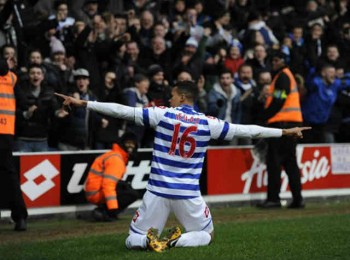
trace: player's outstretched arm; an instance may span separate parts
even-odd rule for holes
[[[85,100],[78,99],[73,97],[57,93],[54,94],[64,100],[63,105],[65,107],[71,108],[69,107],[72,105],[78,107],[86,107],[87,105],[87,101]]]
[[[88,101],[77,99],[76,98],[57,93],[54,94],[64,99],[63,106],[67,108],[67,107],[70,108],[70,106],[82,107],[86,107],[91,110],[95,111],[99,113],[113,117],[127,120],[131,121],[135,121],[136,117],[135,116],[135,108],[133,107],[123,105],[115,103],[108,103],[102,102]]]
[[[312,129],[310,128],[312,127],[293,127],[295,128],[283,129],[282,130],[282,135],[287,136],[289,136],[299,138],[303,138],[303,131],[308,130]]]
[[[311,127],[297,127],[286,129],[276,128],[264,127],[256,125],[249,125],[233,124],[229,124],[232,131],[228,131],[227,138],[226,140],[231,140],[229,139],[234,137],[253,138],[277,138],[283,136],[289,136],[297,138],[302,138],[303,136],[302,131],[311,129]]]

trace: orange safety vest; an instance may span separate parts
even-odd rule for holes
[[[101,204],[106,203],[108,209],[118,209],[117,190],[116,192],[117,183],[123,176],[126,170],[126,166],[128,159],[128,155],[118,144],[113,144],[112,150],[105,153],[95,159],[91,167],[86,180],[84,187],[86,197],[89,202],[95,204]]]
[[[299,94],[296,82],[294,77],[292,73],[288,68],[285,68],[275,76],[269,88],[269,89],[265,105],[265,109],[269,107],[273,99],[274,92],[275,86],[276,81],[281,73],[283,72],[287,75],[290,80],[290,92],[286,98],[286,100],[283,106],[279,112],[278,112],[272,117],[268,119],[268,123],[283,122],[301,122],[303,121],[300,107],[300,103]]]
[[[16,101],[14,93],[14,87],[16,83],[17,79],[16,75],[10,71],[4,76],[0,76],[0,134],[9,134],[14,135],[15,131],[15,119],[16,105]]]

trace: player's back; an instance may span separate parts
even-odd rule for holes
[[[191,106],[184,105],[176,108],[168,108],[156,127],[156,131],[150,179],[146,188],[157,195],[171,198],[185,199],[200,196],[199,180],[203,165],[205,154],[210,138],[210,132],[207,118],[204,114],[196,112]]]

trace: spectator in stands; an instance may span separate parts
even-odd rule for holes
[[[263,120],[261,115],[263,112],[265,103],[267,98],[269,94],[269,91],[270,85],[272,81],[272,75],[270,71],[266,70],[262,70],[258,75],[257,83],[257,87],[259,94],[258,99],[256,105],[256,112],[255,116],[256,124],[261,125],[265,125],[265,121]]]
[[[214,48],[226,46],[232,42],[232,33],[229,29],[229,26],[231,18],[230,14],[228,10],[222,10],[218,12],[217,13],[214,19],[210,22],[209,23],[209,28],[211,29],[211,33],[209,38],[207,42],[207,46]]]
[[[326,47],[326,52],[323,56],[318,62],[318,72],[322,68],[324,64],[329,64],[333,65],[336,69],[341,68],[342,68],[346,71],[347,71],[347,67],[346,66],[345,61],[340,55],[339,51],[338,46],[334,44],[331,44]]]
[[[333,133],[327,130],[327,122],[330,116],[331,110],[335,102],[340,91],[350,88],[350,79],[340,79],[336,78],[336,71],[334,65],[327,64],[322,67],[321,74],[313,77],[306,85],[307,89],[307,93],[301,105],[305,125],[311,126],[314,128],[305,137],[304,142],[309,143],[329,143],[334,142],[334,138]]]
[[[323,36],[324,31],[322,25],[318,23],[316,23],[312,25],[310,31],[311,29],[310,35],[307,39],[306,43],[306,47],[307,61],[309,62],[309,66],[312,68],[316,68],[318,59],[324,54],[326,43]]]
[[[46,75],[46,77],[56,92],[63,92],[67,93],[67,83],[70,75],[70,71],[66,64],[66,51],[62,43],[56,38],[55,40],[52,40],[51,50],[51,54],[50,59],[46,59],[46,62],[43,63],[46,64],[46,68],[49,68],[50,73]]]
[[[211,17],[204,12],[204,1],[202,0],[195,0],[193,4],[194,8],[196,11],[197,15],[196,20],[197,24],[203,26],[203,25],[211,20]]]
[[[140,74],[136,74],[134,78],[134,86],[126,89],[125,88],[123,92],[126,105],[133,107],[146,107],[150,106],[150,103],[148,98],[147,95],[149,88],[150,83],[149,78],[144,75]],[[129,122],[127,124],[126,131],[135,133],[138,139],[138,143],[141,147],[144,137],[145,129],[145,127],[137,126],[133,123]]]
[[[122,36],[126,33],[128,29],[128,25],[127,16],[123,14],[115,14],[114,19],[115,17],[115,27],[114,36],[118,38]]]
[[[137,74],[141,73],[145,73],[147,72],[147,68],[145,68],[141,67],[141,62],[142,58],[140,56],[140,50],[139,46],[137,42],[133,40],[130,41],[126,43],[126,47],[127,59],[128,69],[132,68],[133,71],[134,69],[133,73]]]
[[[89,202],[98,206],[98,207],[93,210],[92,215],[96,221],[104,221],[108,222],[117,220],[120,213],[131,204],[139,198],[138,192],[132,189],[129,183],[122,180],[123,176],[126,171],[126,166],[130,158],[136,154],[138,145],[136,136],[132,133],[125,133],[119,142],[114,142],[111,148],[111,150],[101,155],[95,159],[91,167],[84,186],[84,189],[86,197]]]
[[[238,68],[244,63],[244,59],[242,58],[243,48],[242,44],[236,39],[233,39],[233,40],[228,49],[228,54],[224,62],[225,67],[230,70],[235,77],[238,70]]]
[[[140,42],[143,46],[150,47],[152,46],[151,41],[153,34],[154,19],[154,15],[148,10],[146,10],[142,12],[141,17],[141,28],[139,32]]]
[[[68,4],[66,0],[56,0],[54,4],[54,6],[55,14],[51,15],[48,19],[51,20],[56,19],[58,23],[58,25],[56,35],[59,40],[63,42],[65,46],[72,46],[73,42],[73,38],[72,27],[75,23],[75,19],[72,17],[68,16]]]
[[[109,66],[109,70],[113,71],[116,73],[117,77],[117,81],[119,86],[125,86],[128,82],[128,63],[126,50],[126,45],[124,41],[123,40],[113,41],[110,51]]]
[[[230,13],[233,18],[231,21],[232,26],[236,29],[237,33],[243,30],[247,24],[247,20],[250,13],[254,10],[255,6],[253,5],[256,4],[252,1],[242,0],[238,0],[233,4],[229,6]]]
[[[57,31],[56,27],[57,29],[58,24],[56,19],[52,19],[54,20],[45,20],[41,22],[33,32],[27,44],[31,47],[36,49],[40,49],[41,52],[44,59],[50,57],[51,53],[51,46],[54,44],[60,44],[57,42],[60,42],[56,37],[55,35]]]
[[[154,64],[149,67],[148,72],[148,76],[150,80],[150,85],[148,93],[148,96],[152,105],[159,106],[167,106],[169,105],[169,101],[171,94],[171,90],[169,86],[169,84],[167,80],[165,80],[163,68],[159,65],[158,64]]]
[[[339,45],[339,49],[342,56],[347,55],[350,53],[350,22],[344,22],[341,26],[341,27],[339,31],[339,37],[337,40],[337,44]],[[347,62],[347,66],[350,66],[349,61]]]
[[[48,139],[52,121],[54,116],[64,118],[68,113],[61,108],[54,94],[54,89],[44,83],[44,69],[39,65],[33,64],[28,68],[29,80],[22,82],[16,91],[17,108],[16,133],[17,138],[16,143],[16,150],[22,152],[40,152],[49,151]]]
[[[288,36],[292,39],[290,54],[290,63],[289,65],[291,69],[294,73],[299,73],[297,74],[305,75],[306,71],[305,65],[306,47],[304,37],[304,30],[302,26],[298,25],[294,25],[294,26],[290,35]]]
[[[8,61],[8,65],[10,70],[13,71],[17,71],[18,67],[16,66],[18,65],[17,58],[17,51],[15,46],[11,45],[6,45],[2,46],[2,58],[3,58]]]
[[[338,98],[335,104],[335,105],[338,109],[341,115],[341,122],[337,133],[336,134],[335,139],[336,137],[335,141],[341,143],[349,143],[350,141],[350,91],[349,89],[345,89],[339,93]],[[345,75],[346,78],[350,77],[347,75]]]
[[[1,0],[0,5],[0,47],[5,45],[10,44],[17,46],[18,44],[18,39],[17,37],[15,28],[12,22],[12,18],[11,14],[13,9],[12,6],[13,2],[11,1],[5,0]]]
[[[103,40],[97,40],[97,35],[95,29],[87,25],[86,25],[82,31],[80,32],[75,40],[76,60],[76,66],[79,68],[85,68],[89,72],[90,76],[89,80],[90,82],[90,90],[95,93],[97,93],[101,83],[101,76],[99,67],[97,65],[102,57],[98,57],[100,52],[100,51],[107,50]]]
[[[156,22],[153,28],[153,32],[154,36],[158,36],[164,38],[165,40],[166,48],[169,49],[171,48],[173,43],[172,42],[169,38],[171,36],[166,27],[162,22]]]
[[[177,58],[175,61],[173,68],[173,74],[177,75],[179,71],[186,70],[190,71],[192,76],[194,80],[198,80],[199,77],[202,73],[203,63],[201,59],[200,55],[198,52],[198,42],[195,38],[191,37],[186,40],[184,48],[181,54],[177,56]]]
[[[107,116],[102,116],[101,125],[98,125],[96,131],[94,142],[94,149],[110,149],[113,143],[119,140],[119,133],[122,129],[123,122],[122,120]],[[109,71],[105,73],[104,80],[104,85],[101,89],[99,94],[98,99],[103,102],[107,102],[123,104],[125,103],[120,86],[117,83],[117,77],[115,71]]]
[[[240,123],[241,119],[241,106],[240,102],[241,94],[240,90],[233,84],[234,80],[232,76],[231,72],[226,69],[221,71],[219,75],[219,82],[215,83],[213,87],[208,94],[208,109],[207,114],[218,118],[234,124]],[[224,144],[228,144],[226,141]],[[221,144],[220,142],[216,144]]]
[[[266,49],[264,45],[256,45],[254,48],[254,58],[252,59],[247,60],[247,63],[251,65],[253,68],[254,79],[257,79],[257,76],[261,70],[267,70],[271,71],[271,66],[268,60],[267,53]]]
[[[166,49],[165,39],[159,36],[156,36],[152,38],[151,43],[151,49],[148,51],[146,51],[141,62],[143,68],[146,69],[151,65],[153,64],[157,64],[161,66],[164,70],[164,72],[166,76],[166,78],[171,78],[171,55],[170,50]]]
[[[60,134],[59,138],[58,149],[62,151],[70,151],[85,150],[93,148],[93,143],[94,131],[96,130],[97,126],[102,124],[102,117],[95,113],[87,113],[86,110],[77,109],[71,110],[67,108],[69,114],[61,120]],[[95,95],[89,90],[90,77],[89,73],[86,69],[80,68],[74,71],[74,76],[76,85],[73,89],[68,92],[70,95],[83,100],[96,101],[97,99]]]
[[[240,90],[241,94],[240,100],[241,112],[241,119],[240,124],[256,124],[256,117],[258,98],[260,94],[257,88],[256,83],[253,78],[253,70],[251,65],[247,64],[242,64],[239,68],[238,72],[238,76],[234,79],[234,83],[236,87]],[[238,140],[238,145],[247,145],[251,144],[252,140],[250,139],[242,138]]]
[[[99,1],[97,0],[85,0],[84,3],[83,7],[83,11],[88,18],[88,19],[92,20],[94,16],[98,14]]]
[[[260,32],[267,46],[271,47],[275,45],[275,46],[279,44],[278,40],[271,29],[266,25],[265,20],[264,22],[261,15],[262,14],[257,11],[252,11],[247,18],[248,24],[247,30],[245,31],[245,35],[247,36],[249,35],[251,31],[256,31]]]

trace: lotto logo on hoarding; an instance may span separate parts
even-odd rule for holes
[[[35,156],[21,156],[20,162],[21,168],[21,188],[24,195],[25,202],[28,207],[49,206],[55,206],[60,205],[60,181],[59,177],[60,169],[60,155],[47,155],[43,156],[39,155]]]

